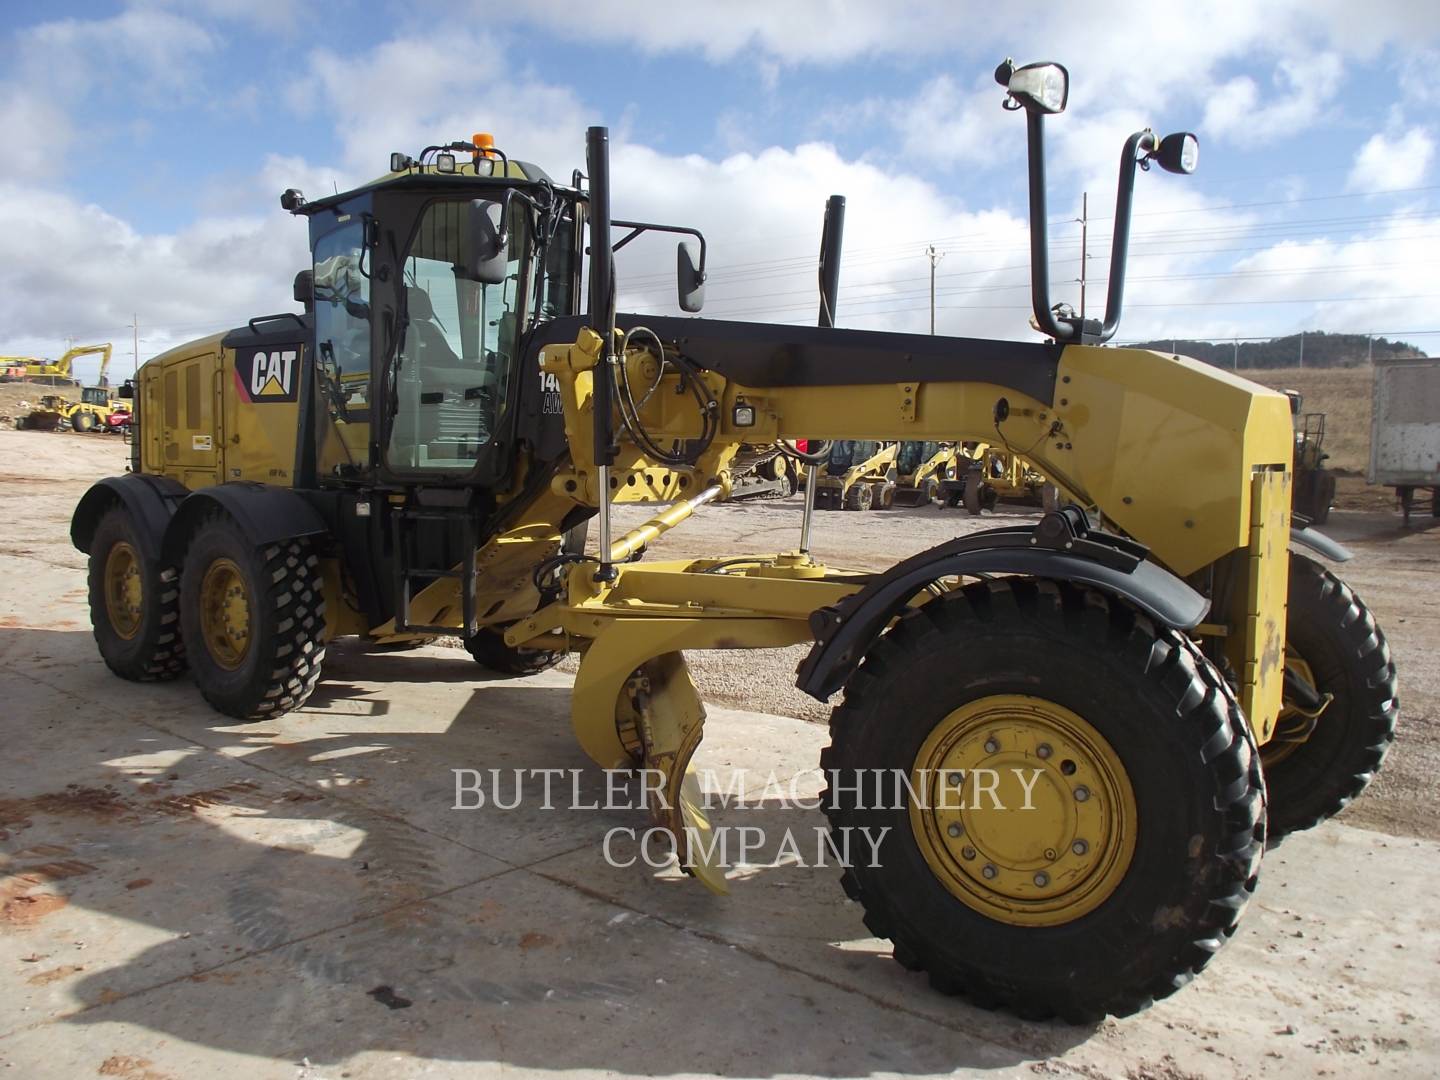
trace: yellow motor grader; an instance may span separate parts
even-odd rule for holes
[[[971,515],[994,509],[1001,500],[1019,501],[1041,506],[1048,512],[1060,506],[1059,490],[1028,461],[1008,448],[984,442],[967,442],[960,448],[955,477],[939,483],[937,495],[943,505],[950,507],[963,506]]]
[[[1289,521],[1292,433],[1285,397],[1195,360],[1104,346],[1119,322],[1134,177],[1141,162],[1184,174],[1194,168],[1194,136],[1135,132],[1123,147],[1105,322],[1056,315],[1048,292],[1043,123],[1065,107],[1069,76],[1058,64],[1006,65],[995,74],[1028,127],[1034,313],[1050,341],[1029,343],[615,313],[613,251],[642,230],[688,233],[677,254],[680,307],[699,310],[707,262],[694,229],[612,219],[607,130],[589,129],[586,170],[562,184],[482,138],[393,155],[387,176],[311,203],[291,189],[281,205],[308,222],[314,265],[295,284],[305,307],[178,347],[145,363],[135,385],[132,471],[96,483],[74,511],[72,540],[89,558],[90,603],[99,653],[117,675],[138,681],[190,673],[206,701],[232,719],[271,718],[303,704],[321,676],[327,643],[348,635],[381,642],[457,633],[487,669],[524,674],[578,651],[571,720],[578,742],[599,767],[650,770],[649,807],[701,882],[725,887],[688,765],[706,723],[684,652],[810,644],[797,684],[822,702],[836,696],[822,805],[831,827],[882,836],[875,856],[846,866],[842,884],[901,964],[979,1002],[1078,1021],[1138,1010],[1184,985],[1232,934],[1254,888],[1266,838],[1328,817],[1366,785],[1394,733],[1396,677],[1383,636],[1358,598],[1311,554],[1344,558],[1338,545]],[[799,440],[983,440],[1000,432],[1073,500],[1037,522],[968,533],[873,574],[822,565],[808,551],[809,508],[795,549],[715,558],[635,561],[657,537],[728,492],[738,448]],[[648,524],[616,536],[610,510],[618,501],[666,504]],[[821,265],[838,268],[838,229],[826,228]],[[574,538],[594,519],[599,553],[587,557]],[[836,310],[835,274],[822,274],[825,311]]]

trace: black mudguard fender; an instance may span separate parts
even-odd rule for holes
[[[1336,562],[1345,562],[1353,558],[1353,554],[1349,549],[1322,533],[1307,525],[1291,527],[1291,542],[1315,552],[1326,558]]]
[[[178,565],[193,530],[203,517],[217,509],[223,511],[233,519],[249,543],[257,548],[278,541],[329,533],[329,529],[318,510],[294,490],[247,482],[232,482],[197,490],[190,494],[180,505],[165,532],[162,554],[169,565]]]
[[[131,473],[100,480],[89,488],[78,504],[72,518],[70,533],[72,545],[88,555],[99,519],[117,504],[128,510],[136,526],[135,532],[145,558],[153,563],[159,560],[163,538],[176,509],[189,493],[179,482],[164,476]]]
[[[798,670],[797,687],[822,702],[844,685],[874,641],[917,593],[936,580],[959,575],[1013,574],[1072,581],[1093,586],[1126,599],[1157,622],[1187,631],[1197,626],[1209,611],[1209,600],[1166,569],[1147,560],[1148,549],[1132,540],[1092,530],[1082,510],[1073,506],[1047,515],[1035,526],[1009,527],[974,533],[921,552],[871,580],[865,587],[834,605],[815,610],[810,619],[816,642]]]

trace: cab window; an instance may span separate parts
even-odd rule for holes
[[[403,265],[404,295],[403,339],[393,363],[394,409],[387,447],[387,460],[394,469],[469,471],[503,419],[530,275],[527,223],[517,204],[509,226],[506,278],[499,284],[486,284],[465,277],[465,202],[435,202],[425,210]]]

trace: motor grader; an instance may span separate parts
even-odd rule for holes
[[[312,203],[290,190],[281,205],[308,222],[314,265],[296,287],[307,313],[270,316],[154,357],[138,373],[132,471],[94,485],[73,514],[72,541],[87,555],[94,631],[103,660],[121,677],[146,681],[190,672],[206,701],[236,720],[268,718],[303,705],[321,674],[327,643],[345,635],[381,642],[458,633],[489,668],[525,673],[579,652],[570,719],[582,749],[602,768],[650,769],[649,808],[697,879],[724,888],[690,765],[706,716],[686,666],[685,651],[810,645],[797,685],[821,701],[835,697],[822,803],[831,828],[883,836],[877,858],[845,867],[842,885],[901,964],[981,1003],[1078,1021],[1135,1011],[1183,986],[1231,935],[1253,891],[1266,839],[1329,817],[1366,785],[1394,733],[1396,676],[1383,636],[1356,595],[1310,553],[1343,559],[1340,546],[1289,521],[1292,433],[1284,396],[1188,358],[1105,346],[1120,317],[1134,178],[1141,163],[1184,174],[1194,168],[1195,138],[1137,131],[1122,148],[1106,319],[1081,321],[1051,309],[1047,276],[1044,117],[1064,110],[1069,77],[1060,65],[1004,65],[995,74],[1027,125],[1034,312],[1049,340],[1029,343],[615,313],[615,251],[640,232],[694,230],[611,218],[607,130],[589,129],[586,173],[561,184],[481,138],[393,156],[388,176]],[[999,436],[1062,486],[1070,503],[1038,521],[961,535],[875,574],[824,566],[808,551],[809,508],[795,549],[711,559],[637,559],[659,536],[725,494],[739,446],[803,440],[980,440]],[[707,259],[680,243],[676,273],[682,310],[699,309]],[[615,536],[610,508],[621,501],[666,504],[648,524]],[[826,228],[821,266],[839,267],[838,229]],[[593,517],[599,546],[589,557],[574,538]],[[987,799],[965,781],[987,769],[999,778]],[[822,306],[833,315],[838,300],[830,273]]]
[[[962,445],[955,477],[939,484],[937,496],[946,507],[963,506],[971,515],[994,509],[1001,500],[1018,501],[1041,506],[1047,513],[1060,505],[1058,489],[1031,463],[1009,448],[984,442],[969,442]]]
[[[922,506],[931,504],[938,498],[941,483],[950,477],[956,466],[960,453],[956,443],[932,440],[900,442],[895,464],[897,474],[893,505]]]

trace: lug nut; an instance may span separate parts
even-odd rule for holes
[[[1033,880],[1035,885],[1042,888],[1048,885],[1050,879],[1047,873],[1042,871],[1035,874]]]
[[[998,873],[997,869],[991,864],[986,864],[982,869],[982,876],[988,879],[994,879]]]
[[[1078,787],[1074,790],[1074,797],[1077,802],[1083,802],[1087,801],[1090,795],[1088,788],[1082,785]]]
[[[958,787],[963,784],[963,774],[958,772],[952,772],[948,774],[948,782],[951,786]]]
[[[967,860],[973,859],[976,855],[976,850],[972,847],[967,845],[962,850],[962,857]]]
[[[994,754],[998,752],[999,748],[998,742],[995,739],[991,738],[985,742],[984,747],[987,754]]]
[[[964,832],[963,827],[957,823],[951,823],[947,828],[948,835],[953,838],[959,838]]]
[[[1088,843],[1083,839],[1076,839],[1071,846],[1071,850],[1075,855],[1082,856],[1086,854],[1088,850]]]
[[[1052,750],[1049,744],[1042,743],[1037,747],[1036,754],[1042,760],[1047,759],[1051,756]]]

